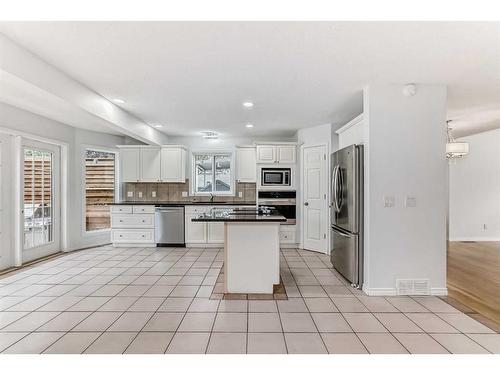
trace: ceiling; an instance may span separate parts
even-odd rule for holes
[[[500,127],[500,23],[442,22],[220,22],[2,22],[0,32],[106,98],[123,98],[127,102],[119,106],[148,123],[163,125],[162,131],[169,135],[196,135],[208,130],[231,136],[289,136],[301,128],[330,123],[341,125],[362,112],[362,87],[370,82],[447,84],[449,89],[448,116],[458,136]],[[256,104],[253,109],[243,108],[242,102],[250,100]],[[246,123],[255,124],[253,129],[244,128]]]

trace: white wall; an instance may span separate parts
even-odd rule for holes
[[[327,202],[330,202],[329,192],[330,170],[330,160],[329,156],[332,152],[337,150],[337,146],[336,137],[333,133],[331,124],[325,124],[317,126],[301,129],[297,132],[297,140],[300,146],[302,144],[310,146],[326,144],[327,154],[327,175],[325,180],[328,185],[326,188],[327,194]],[[297,194],[297,210],[296,214],[297,218],[297,229],[299,241],[302,246],[303,243],[302,219],[303,209],[302,211],[303,203],[302,188],[301,190],[303,176],[301,175],[302,169],[301,151],[299,146],[297,154],[297,170],[299,174]],[[327,228],[330,228],[330,217],[328,209],[325,219],[328,221]],[[325,243],[330,244],[330,230],[327,230],[327,242]],[[325,253],[329,254],[332,247],[327,245],[327,249],[325,249]],[[335,144],[331,145],[333,141]]]
[[[365,282],[364,288],[368,294],[390,295],[395,293],[396,279],[429,279],[432,294],[446,294],[446,225],[448,198],[447,185],[448,179],[445,155],[446,131],[446,87],[441,85],[417,85],[417,94],[412,97],[402,96],[402,85],[377,85],[366,87],[364,94],[364,112],[366,149],[365,170]],[[416,195],[417,207],[406,208],[404,203],[406,194]],[[395,196],[395,207],[384,208],[384,196]]]
[[[118,144],[125,142],[124,137],[88,131],[75,128],[66,125],[5,104],[0,103],[0,127],[6,133],[27,134],[37,139],[41,138],[52,140],[57,143],[65,144],[68,149],[68,205],[67,209],[68,217],[67,223],[68,227],[67,237],[68,243],[67,251],[97,245],[105,244],[110,242],[109,233],[93,234],[85,235],[82,230],[85,226],[83,207],[84,191],[82,184],[82,176],[84,172],[84,163],[82,159],[82,153],[85,146],[89,145],[108,148],[113,148]]]
[[[472,240],[477,241],[500,241],[500,129],[498,129],[465,137],[458,140],[469,143],[470,152],[466,157],[450,162],[450,187],[449,240],[454,241]]]

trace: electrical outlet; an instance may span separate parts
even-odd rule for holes
[[[243,197],[243,192],[241,191],[238,192],[238,197],[241,198]]]
[[[384,199],[384,207],[389,208],[394,207],[395,205],[395,197],[393,196],[385,196]]]
[[[412,208],[417,206],[417,199],[415,195],[407,195],[405,201],[405,206],[408,208]]]
[[[128,191],[127,193],[127,197],[130,198],[132,198],[134,194],[133,191]]]
[[[187,191],[183,191],[181,194],[183,198],[189,197],[188,196],[188,192]]]
[[[138,193],[138,198],[142,198],[143,194],[140,190]]]
[[[151,194],[152,198],[156,198],[156,194],[157,196],[156,191],[152,191]]]

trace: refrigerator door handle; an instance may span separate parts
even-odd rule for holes
[[[332,206],[335,207],[335,186],[335,175],[337,166],[336,165],[333,169],[331,177],[331,186],[330,184],[331,189],[330,190],[332,202]]]
[[[339,195],[338,187],[339,185],[339,173],[340,167],[338,164],[335,168],[334,173],[334,204],[335,212],[340,212]]]
[[[337,191],[338,197],[336,200],[338,203],[338,211],[340,212],[341,209],[343,204],[343,194],[344,190],[343,186],[344,180],[342,171],[339,165],[338,172],[337,183],[338,187]]]
[[[341,232],[336,230],[335,229],[335,233],[339,235],[344,237],[351,238],[352,236]]]

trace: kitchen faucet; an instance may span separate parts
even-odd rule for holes
[[[210,193],[210,203],[213,203],[214,199],[214,197],[213,193]]]

